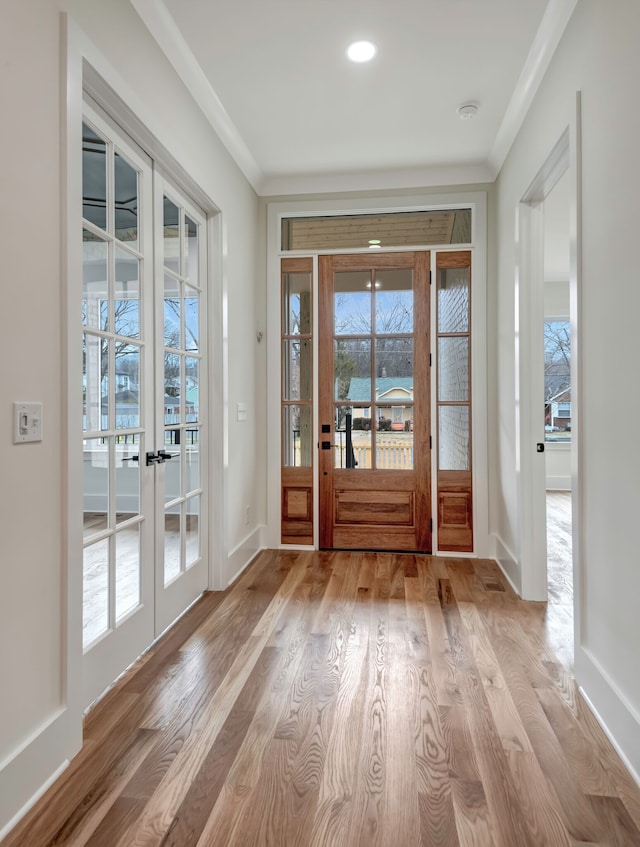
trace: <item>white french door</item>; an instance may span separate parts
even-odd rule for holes
[[[207,383],[207,364],[204,354],[205,334],[202,330],[206,290],[206,222],[203,214],[182,194],[156,173],[155,190],[155,219],[162,222],[162,238],[156,238],[155,264],[156,270],[156,396],[155,441],[166,461],[155,464],[156,530],[156,636],[165,630],[207,586],[207,535],[203,527],[203,517],[207,514],[205,478],[207,440],[204,418],[204,388]]]
[[[206,517],[204,390],[206,383],[203,326],[206,271],[206,223],[203,213],[153,169],[152,160],[87,104],[83,126],[83,529],[83,697],[88,705],[207,587]]]

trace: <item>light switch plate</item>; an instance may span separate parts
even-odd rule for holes
[[[14,416],[14,443],[37,442],[42,441],[42,423],[43,411],[41,402],[14,402],[13,406]]]

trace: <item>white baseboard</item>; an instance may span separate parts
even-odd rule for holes
[[[493,533],[492,536],[494,543],[494,557],[513,590],[521,597],[521,575],[519,565],[515,556],[497,533]]]
[[[78,714],[74,720],[69,709],[63,708],[42,726],[0,765],[0,841],[5,837],[67,767],[70,761],[82,747],[82,715]]]
[[[222,587],[225,588],[232,584],[241,574],[261,550],[265,549],[264,536],[266,530],[266,526],[259,526],[244,539],[234,550],[229,553],[226,564],[223,580],[224,584]]]
[[[623,761],[636,783],[640,786],[640,715],[586,647],[575,648],[575,676],[584,699]]]

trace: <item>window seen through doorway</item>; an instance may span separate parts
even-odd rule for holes
[[[568,320],[550,320],[544,322],[544,363],[545,383],[544,388],[545,442],[571,442],[571,404],[571,365],[570,324]]]

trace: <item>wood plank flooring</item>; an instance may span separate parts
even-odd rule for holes
[[[547,557],[548,601],[546,617],[546,627],[550,643],[559,660],[568,668],[573,668],[573,607],[574,601],[573,588],[572,532],[571,492],[563,491],[548,491],[546,495],[547,517]]]
[[[230,590],[206,596],[93,707],[85,721],[85,747],[58,781],[3,842],[4,847],[59,845],[106,847],[290,847],[375,847],[545,847],[629,847],[640,844],[640,793],[578,693],[571,674],[552,652],[547,639],[545,605],[520,602],[492,561],[396,554],[264,551]]]

